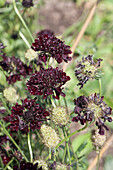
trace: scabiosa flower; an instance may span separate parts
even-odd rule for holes
[[[6,88],[3,92],[4,96],[7,100],[8,101],[11,103],[16,103],[19,97],[16,93],[16,92],[15,88],[11,87]]]
[[[47,34],[39,34],[37,38],[33,44],[32,42],[32,48],[36,51],[43,52],[45,54],[49,55],[51,57],[55,58],[55,60],[59,63],[61,63],[63,59],[66,63],[67,62],[71,60],[71,57],[69,57],[69,54],[71,54],[70,46],[65,45],[64,42],[52,35],[51,37],[49,33],[49,35]]]
[[[26,58],[30,61],[31,61],[37,58],[38,55],[37,52],[36,52],[32,49],[30,47],[30,50],[29,48],[25,54],[25,58]]]
[[[46,30],[41,30],[41,31],[37,33],[37,36],[46,34],[51,37],[52,36],[54,36],[54,32],[50,30],[44,29]]]
[[[76,65],[75,74],[79,82],[77,85],[78,86],[80,86],[80,89],[84,87],[83,86],[90,78],[92,79],[96,78],[96,79],[100,78],[98,77],[103,75],[102,74],[100,70],[97,68],[100,67],[100,62],[103,60],[99,58],[100,59],[95,59],[98,61],[95,63],[92,56],[90,55],[86,56],[88,57],[82,58],[82,61],[78,62]]]
[[[98,133],[99,131],[98,129],[96,129],[92,131],[92,134],[91,134],[91,141],[92,141],[92,145],[93,145],[94,149],[96,151],[98,152],[102,147],[106,141],[106,133],[104,135],[101,135]],[[106,132],[106,131],[105,132]]]
[[[42,137],[42,141],[45,145],[46,146],[49,148],[53,148],[56,147],[60,140],[55,130],[48,126],[44,124],[43,124],[40,129],[40,132]]]
[[[67,109],[64,107],[59,106],[57,107],[53,108],[52,112],[52,116],[51,119],[55,122],[53,123],[60,125],[58,126],[63,126],[67,124],[69,120],[69,114],[67,113]]]
[[[61,88],[66,82],[70,80],[70,77],[66,75],[66,73],[61,70],[58,69],[58,67],[56,68],[49,67],[48,69],[41,69],[41,70],[36,72],[31,76],[26,85],[27,85],[28,90],[31,94],[36,95],[43,95],[44,100],[48,95],[52,95],[54,98],[59,99],[59,95],[63,96],[64,98],[65,96],[65,95],[62,91],[63,88]],[[55,97],[54,93],[55,91],[56,95]]]
[[[19,166],[18,168],[18,165],[13,166],[13,170],[42,170],[42,167],[38,168],[38,163],[32,164],[34,163],[22,161]]]
[[[9,84],[14,83],[17,81],[20,81],[21,80],[21,76],[23,76],[25,78],[26,76],[31,74],[33,70],[31,65],[29,66],[28,66],[21,61],[20,59],[13,56],[14,57],[7,57],[5,53],[2,55],[0,55],[3,59],[0,63],[0,65],[3,69],[3,70],[7,72],[8,76],[6,78]]]
[[[23,0],[22,3],[23,7],[29,8],[33,6],[34,4],[33,5],[33,0]]]
[[[13,131],[15,132],[19,130],[22,131],[22,132],[27,134],[28,132],[28,130],[29,126],[32,130],[36,129],[40,129],[40,127],[43,121],[46,121],[48,116],[49,116],[49,112],[43,109],[40,105],[36,103],[36,99],[38,98],[30,99],[28,101],[27,97],[25,100],[22,100],[22,104],[21,105],[17,103],[15,104],[17,105],[13,106],[11,111],[12,113],[11,115],[4,117],[4,120],[11,123],[8,127],[13,133]]]
[[[95,94],[90,95],[89,97],[83,96],[78,97],[76,101],[76,99],[74,100],[75,106],[76,104],[74,111],[76,115],[77,113],[77,116],[75,117],[73,117],[72,121],[78,122],[79,120],[81,124],[84,125],[87,121],[92,122],[90,121],[95,121],[95,123],[98,127],[100,136],[101,135],[104,135],[105,128],[107,131],[108,129],[105,125],[106,119],[109,122],[113,121],[112,120],[112,118],[108,116],[112,115],[111,114],[112,109],[109,107],[107,105],[103,100],[104,98],[104,96],[100,97],[100,95],[95,93]]]

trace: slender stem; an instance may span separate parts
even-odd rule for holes
[[[99,170],[99,162],[100,156],[100,152],[99,150],[98,155],[97,166],[97,170]]]
[[[66,152],[66,144],[65,147],[63,155],[62,162],[63,163],[64,163]]]
[[[51,159],[51,148],[49,148],[49,159]]]
[[[16,143],[12,137],[11,137],[9,133],[4,126],[0,120],[0,124],[4,131],[4,132],[10,139],[16,147],[20,152],[26,161],[28,162],[28,160],[26,156],[25,156],[23,152],[20,148]]]
[[[29,43],[21,31],[19,31],[19,34],[20,36],[24,41],[28,48],[32,48],[31,47]]]
[[[101,97],[101,79],[99,79],[99,93]]]
[[[30,159],[32,163],[33,161],[33,155],[31,146],[30,139],[30,129],[29,127],[28,138],[28,144],[30,155]]]
[[[14,156],[8,163],[5,167],[4,170],[7,170],[8,166],[14,161]]]
[[[1,157],[0,155],[0,160],[2,169],[4,169],[4,165]]]
[[[11,115],[11,112],[8,107],[5,100],[4,100],[3,96],[0,95],[0,98],[4,106],[10,115]]]
[[[63,97],[66,109],[66,110],[68,114],[68,109],[67,102],[65,97]]]
[[[54,147],[54,161],[56,161],[56,149]]]
[[[31,38],[32,41],[34,41],[34,39],[29,29],[21,15],[19,11],[16,6],[15,0],[13,0],[13,3],[14,9],[19,18],[24,26],[28,33]]]

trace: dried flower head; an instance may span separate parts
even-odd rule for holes
[[[92,144],[94,148],[94,150],[99,151],[102,147],[104,144],[106,140],[106,132],[104,135],[100,135],[98,132],[100,131],[97,129],[95,130],[93,130],[92,133],[91,138]]]
[[[33,0],[23,0],[22,3],[23,7],[29,8],[33,6],[34,4],[33,5]]]
[[[17,103],[15,104],[17,105],[13,106],[11,111],[12,113],[11,115],[4,117],[4,120],[11,123],[8,127],[13,132],[15,132],[19,130],[23,132],[24,133],[28,133],[28,130],[29,126],[32,130],[39,129],[40,129],[40,127],[43,121],[47,121],[47,117],[49,116],[49,112],[48,112],[41,107],[36,101],[37,98],[29,100],[27,98],[23,101],[22,99],[22,105],[21,105]]]
[[[59,95],[63,96],[64,98],[65,96],[65,95],[62,91],[63,88],[61,88],[66,82],[70,80],[70,77],[66,75],[66,73],[61,70],[58,69],[58,67],[56,68],[49,67],[48,69],[41,69],[41,70],[36,72],[31,76],[26,85],[27,85],[28,90],[31,94],[36,95],[43,95],[44,100],[48,95],[52,95],[54,98],[59,99]],[[54,94],[55,92],[55,96]]]
[[[38,168],[42,167],[43,170],[48,170],[48,166],[46,162],[44,160],[38,159],[40,160],[37,160],[33,163],[38,163]]]
[[[3,70],[7,72],[8,76],[6,76],[6,78],[9,84],[14,83],[17,81],[20,81],[22,76],[25,78],[26,76],[31,74],[33,71],[31,64],[30,66],[28,66],[21,61],[20,59],[13,56],[14,57],[7,57],[5,53],[2,54],[4,55],[0,55],[3,59],[4,60],[0,61],[0,66],[1,66]]]
[[[66,125],[68,123],[69,119],[69,114],[67,113],[67,109],[64,107],[58,106],[60,107],[57,107],[53,108],[52,112],[52,116],[51,119],[56,123],[54,124],[58,124],[60,126]]]
[[[56,165],[56,170],[67,170],[67,166],[63,164],[60,164]]]
[[[32,49],[30,47],[30,50],[29,48],[25,54],[25,58],[26,58],[30,61],[31,61],[37,58],[38,54],[37,56],[37,52],[36,52]]]
[[[16,103],[19,98],[19,97],[16,92],[15,88],[11,87],[6,88],[3,92],[4,96],[7,100],[8,101],[11,103]]]
[[[83,126],[87,121],[92,122],[90,121],[95,121],[96,125],[98,126],[99,132],[100,135],[104,135],[105,128],[107,131],[108,129],[105,125],[106,119],[109,122],[113,121],[112,120],[112,118],[108,116],[112,115],[111,114],[112,109],[109,107],[107,105],[103,100],[104,98],[104,96],[100,97],[100,95],[95,93],[95,94],[90,95],[89,97],[83,96],[81,96],[74,100],[75,106],[76,104],[74,111],[76,115],[77,113],[77,116],[75,117],[73,117],[72,121],[78,122],[79,120]]]
[[[42,137],[42,141],[45,145],[46,146],[50,148],[52,148],[56,147],[59,142],[60,139],[59,138],[55,130],[48,126],[44,124],[41,126],[40,132]]]
[[[71,60],[71,57],[69,57],[69,54],[71,54],[70,46],[65,45],[64,42],[52,35],[51,37],[50,34],[46,33],[48,34],[39,34],[37,38],[33,44],[32,42],[32,48],[36,51],[42,52],[47,55],[48,55],[53,58],[55,58],[55,60],[59,63],[63,62],[62,61],[63,59],[66,63],[67,62]]]
[[[95,63],[92,56],[90,55],[86,56],[88,57],[82,58],[82,61],[78,62],[76,65],[75,74],[79,82],[77,85],[78,86],[80,86],[80,89],[84,87],[83,86],[90,78],[92,79],[97,78],[97,80],[100,76],[101,75],[102,77],[102,74],[100,70],[97,68],[100,67],[100,62],[103,60],[99,58],[100,59],[95,59],[98,61]]]

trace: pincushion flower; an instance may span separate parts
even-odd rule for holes
[[[60,63],[64,60],[66,62],[70,61],[71,59],[71,57],[69,57],[69,54],[71,54],[70,46],[65,45],[64,42],[54,36],[55,35],[50,36],[50,34],[39,34],[37,38],[33,44],[32,42],[32,47],[35,51],[42,52],[44,54],[48,55],[48,57],[51,56],[49,57],[55,58],[55,60],[59,63]]]
[[[27,85],[28,90],[31,94],[36,95],[43,95],[44,100],[47,96],[52,95],[54,98],[59,99],[59,95],[63,96],[64,98],[65,96],[65,95],[62,91],[62,85],[63,85],[68,81],[70,80],[70,77],[66,75],[66,73],[61,70],[59,70],[57,66],[57,68],[53,68],[51,67],[47,69],[41,69],[41,70],[36,72],[31,76],[26,85]],[[55,96],[54,94],[55,91]]]
[[[104,96],[100,97],[100,95],[95,93],[95,94],[90,95],[89,97],[83,96],[81,96],[74,100],[75,106],[76,104],[74,111],[76,115],[77,113],[77,116],[75,117],[73,117],[72,121],[78,122],[79,120],[82,125],[83,125],[87,122],[90,122],[95,121],[96,126],[98,126],[99,132],[100,135],[104,135],[105,128],[107,131],[108,129],[105,124],[106,121],[111,122],[112,120],[112,118],[110,117],[112,109],[105,104],[104,100],[103,102]]]
[[[38,163],[34,163],[34,164],[30,162],[28,162],[22,161],[19,166],[18,168],[18,165],[13,166],[13,170],[42,170],[42,167],[38,168]]]
[[[16,93],[16,92],[15,88],[11,87],[6,88],[3,92],[4,96],[7,100],[8,101],[11,103],[16,103],[19,97]]]
[[[12,113],[11,115],[4,117],[4,120],[11,123],[10,124],[8,127],[13,133],[13,131],[15,132],[19,130],[23,132],[24,133],[28,133],[28,130],[29,126],[32,130],[39,129],[40,129],[40,127],[43,121],[47,121],[47,117],[49,116],[49,112],[43,109],[40,105],[36,103],[36,99],[38,98],[31,99],[27,99],[27,98],[23,100],[22,99],[22,103],[21,105],[17,103],[15,104],[17,105],[13,106],[11,111]]]
[[[77,85],[78,86],[80,86],[80,89],[84,87],[83,86],[90,78],[92,79],[96,78],[97,80],[101,74],[102,75],[101,71],[97,68],[100,67],[100,62],[103,60],[99,58],[100,59],[95,59],[98,61],[95,63],[92,56],[90,55],[86,56],[88,57],[82,58],[82,61],[78,62],[76,65],[75,70],[75,74],[79,82]]]
[[[20,59],[13,56],[14,57],[7,57],[5,53],[2,54],[4,55],[0,55],[3,59],[4,60],[0,61],[0,66],[1,66],[3,70],[7,72],[8,76],[6,76],[6,78],[9,84],[15,83],[16,81],[20,81],[22,76],[25,78],[26,76],[31,74],[33,71],[31,64],[30,66],[28,66],[21,61]]]
[[[23,0],[22,3],[23,7],[29,8],[33,6],[33,0]]]

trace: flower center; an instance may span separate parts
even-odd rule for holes
[[[94,115],[95,119],[102,116],[102,111],[100,107],[94,103],[89,103],[88,108],[92,110],[90,111],[94,111]]]
[[[94,77],[95,69],[96,69],[93,64],[92,66],[87,60],[84,64],[85,65],[84,70],[84,74],[89,74],[93,75],[91,76]],[[89,73],[89,72],[90,72],[91,73]]]

